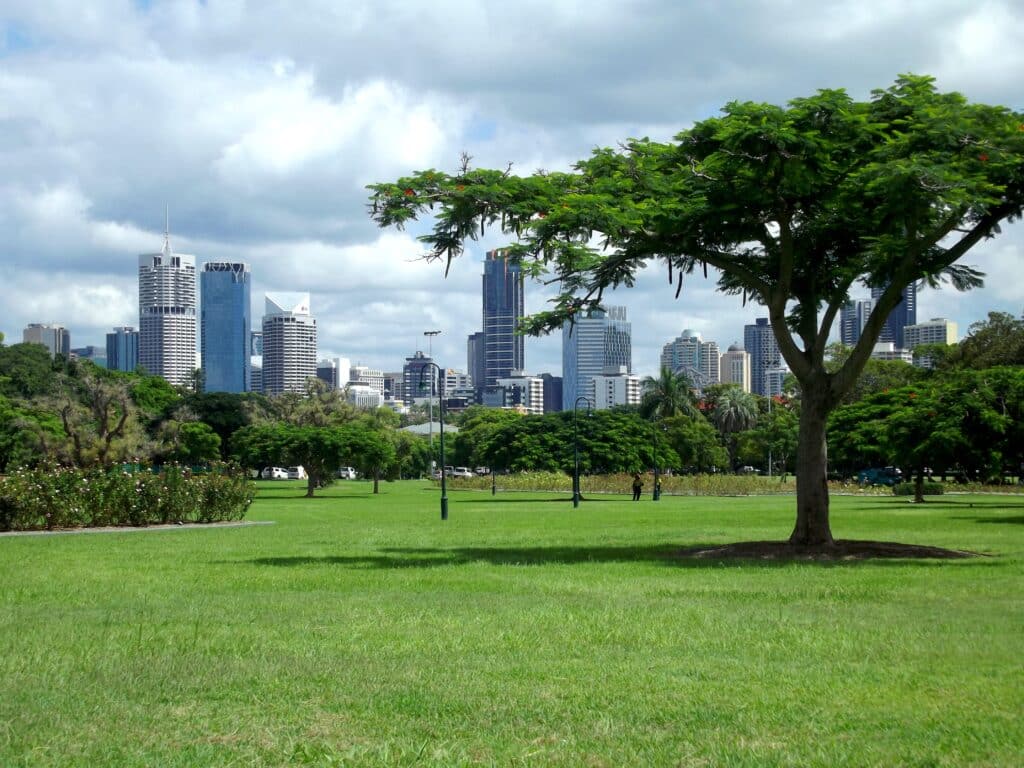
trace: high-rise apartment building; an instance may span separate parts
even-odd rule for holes
[[[702,389],[711,384],[718,383],[720,376],[720,353],[718,344],[714,341],[704,342],[700,333],[686,328],[676,339],[664,345],[660,360],[661,368],[666,368],[674,373],[684,373],[697,388]]]
[[[524,317],[524,278],[520,264],[511,261],[504,250],[493,250],[486,254],[482,284],[483,303],[484,367],[482,380],[474,380],[476,387],[496,384],[498,378],[508,377],[512,370],[523,370],[525,365],[524,337],[516,332]],[[469,370],[470,376],[475,373],[470,365]]]
[[[847,346],[855,346],[859,340],[873,307],[873,300],[854,300],[847,302],[840,310],[840,335],[841,343]]]
[[[751,377],[751,392],[763,396],[767,396],[769,392],[766,372],[770,369],[779,367],[781,363],[781,354],[770,324],[768,318],[757,318],[754,324],[744,325],[744,348],[750,354]]]
[[[364,365],[349,366],[350,372],[348,378],[348,383],[356,385],[364,385],[369,387],[380,394],[383,399],[385,392],[385,374],[382,370],[374,369]]]
[[[563,406],[563,378],[549,373],[543,373],[539,375],[544,384],[544,413],[551,413],[561,411]]]
[[[888,316],[877,341],[882,342],[893,342],[895,349],[905,349],[904,327],[917,324],[916,301],[917,284],[912,282],[901,292],[901,300]],[[885,289],[884,287],[876,287],[871,290],[872,299],[876,300],[881,296]]]
[[[239,393],[251,390],[251,271],[248,264],[237,262],[207,262],[200,274],[201,357],[205,391]]]
[[[578,396],[588,396],[592,393],[591,378],[603,374],[609,368],[616,370],[623,366],[629,374],[632,369],[631,346],[631,326],[627,320],[626,307],[612,306],[604,310],[599,309],[589,310],[576,317],[573,324],[566,322],[562,328],[563,392],[562,410],[572,410]]]
[[[67,358],[70,354],[70,335],[68,330],[62,325],[51,323],[30,323],[23,331],[23,342],[42,344],[47,347],[51,357],[59,355]]]
[[[134,371],[139,364],[139,332],[131,326],[113,327],[113,332],[106,334],[106,347],[107,369],[128,372]]]
[[[418,400],[425,400],[429,398],[438,398],[441,394],[441,382],[439,370],[432,368],[433,360],[421,351],[416,351],[413,356],[407,358],[403,370],[403,393],[402,398],[408,406]],[[430,386],[433,379],[433,387]]]
[[[751,392],[751,357],[737,342],[729,346],[727,352],[720,357],[720,383],[734,384],[739,385],[744,392]]]
[[[266,298],[266,308],[262,324],[263,338],[262,390],[265,394],[272,395],[288,392],[305,392],[308,379],[317,375],[317,324],[310,311],[310,293],[267,293]]]
[[[138,259],[140,324],[139,329],[139,364],[150,374],[160,376],[173,385],[184,386],[191,384],[196,366],[196,272],[194,256],[173,252],[169,239],[169,231],[165,230],[164,244],[161,252],[140,255]]]

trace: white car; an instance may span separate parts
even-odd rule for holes
[[[289,475],[286,469],[279,467],[265,467],[260,474],[263,479],[270,479],[274,480],[281,479],[288,479]]]
[[[354,480],[357,478],[357,474],[353,467],[340,467],[337,472],[337,476],[339,479]]]
[[[291,467],[287,468],[287,475],[288,479],[307,479],[307,474],[304,469],[304,467],[300,465],[300,466]]]
[[[454,478],[471,478],[475,476],[472,470],[467,467],[455,467],[452,471],[450,476]]]

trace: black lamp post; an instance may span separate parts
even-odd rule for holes
[[[445,456],[444,433],[444,403],[443,398],[439,398],[439,405],[440,462],[441,478],[441,520],[445,522],[448,518],[448,502],[446,488]],[[440,377],[441,373],[440,367],[435,362],[428,362],[421,368],[420,379],[420,388],[424,389],[423,375],[429,369],[435,369],[430,373],[433,376]],[[433,379],[431,385],[431,390],[433,390]]]
[[[661,493],[660,486],[660,478],[658,456],[658,431],[656,423],[653,427],[653,439],[654,469],[654,485],[652,495],[652,501],[659,501]]]
[[[580,498],[579,461],[578,440],[577,417],[577,412],[580,402],[586,402],[588,414],[593,406],[591,400],[585,396],[578,396],[574,402],[573,413],[574,455],[573,496],[573,507],[578,509]]]

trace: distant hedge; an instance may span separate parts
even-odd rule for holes
[[[915,482],[903,482],[893,486],[893,493],[898,496],[911,496],[915,495]],[[923,483],[923,495],[942,495],[944,491],[944,485],[939,482],[927,481]]]
[[[129,472],[123,469],[44,467],[16,470],[0,479],[0,530],[32,530],[108,526],[141,526],[172,523],[205,523],[242,519],[254,495],[253,486],[243,470],[233,465],[217,465],[200,474],[187,467],[167,465],[156,471]]]

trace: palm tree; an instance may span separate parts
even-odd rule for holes
[[[708,403],[711,409],[710,420],[720,432],[728,450],[731,467],[735,465],[736,435],[740,432],[754,428],[758,419],[758,406],[754,396],[735,385],[714,386],[708,394]]]
[[[668,367],[661,367],[658,378],[647,376],[642,383],[643,395],[640,408],[641,415],[648,419],[657,420],[683,415],[692,416],[698,415],[692,392],[692,385],[687,375],[681,372],[672,372]]]

